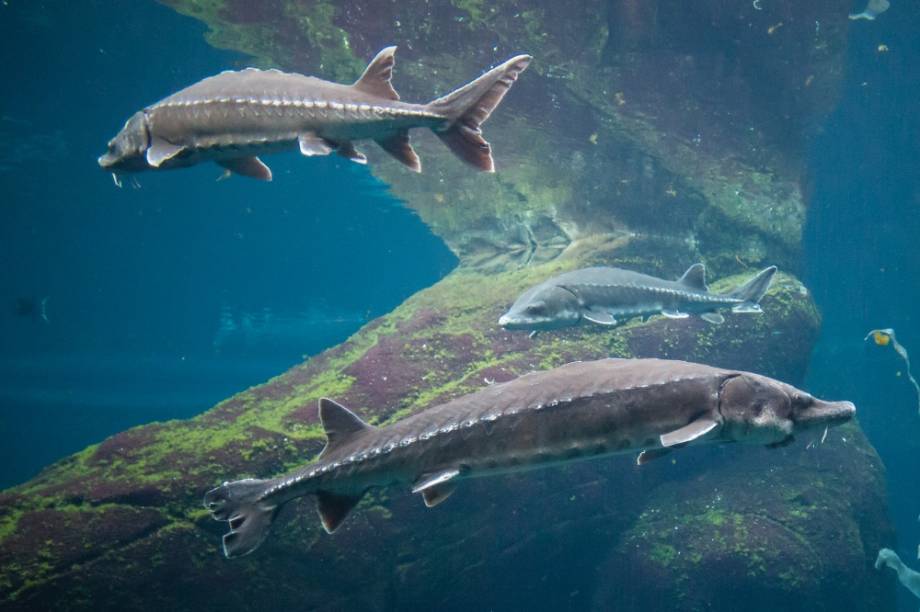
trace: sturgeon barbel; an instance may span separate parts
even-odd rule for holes
[[[410,487],[430,508],[444,501],[462,480],[622,453],[639,452],[639,464],[687,444],[741,442],[778,446],[791,442],[794,432],[846,422],[856,412],[851,402],[824,402],[777,380],[754,374],[679,361],[652,359],[608,359],[574,363],[547,371],[528,374],[433,407],[385,427],[372,427],[346,408],[329,399],[319,400],[319,415],[328,440],[317,461],[291,473],[268,480],[246,479],[221,485],[205,494],[204,504],[215,519],[228,522],[231,530],[222,538],[225,556],[234,557],[254,551],[264,540],[278,511],[288,501],[309,494],[315,495],[321,523],[329,533],[335,531],[369,488],[396,485]]]
[[[118,185],[118,173],[186,167],[211,159],[230,172],[264,180],[273,178],[270,169],[258,158],[260,154],[296,148],[305,156],[326,155],[335,152],[358,163],[366,163],[366,158],[354,148],[354,140],[374,140],[391,155],[417,173],[421,171],[420,160],[409,142],[409,128],[430,127],[457,156],[481,171],[494,172],[494,164],[489,143],[483,138],[480,128],[530,61],[530,55],[517,55],[454,92],[426,104],[402,103],[391,83],[396,46],[381,50],[354,85],[339,84],[300,74],[250,68],[240,71],[228,71],[206,78],[134,114],[108,145],[108,151],[97,160],[101,167],[112,172]]]

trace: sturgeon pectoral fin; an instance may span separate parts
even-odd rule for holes
[[[445,500],[455,491],[457,486],[455,482],[449,482],[438,485],[429,487],[421,492],[426,507],[431,508],[439,504]]]
[[[422,475],[413,486],[412,493],[423,493],[426,489],[442,486],[449,481],[457,477],[460,473],[459,469],[454,468],[444,470]]]
[[[185,147],[172,144],[161,138],[154,136],[146,152],[146,160],[149,165],[155,168],[159,167],[165,162],[178,155],[185,150]]]
[[[327,533],[333,533],[341,524],[353,508],[360,500],[363,495],[344,495],[336,494],[325,491],[319,491],[317,494],[317,510],[320,516],[322,524]]]
[[[687,425],[676,430],[660,436],[661,445],[666,448],[688,443],[698,439],[705,435],[714,429],[720,424],[714,420],[707,417],[702,417]]]
[[[366,156],[356,150],[352,142],[346,142],[339,145],[336,152],[341,156],[346,158],[352,161],[363,165],[367,163],[367,159]]]
[[[689,315],[676,310],[662,310],[661,314],[667,318],[674,319],[683,319],[688,318]]]
[[[659,449],[650,449],[641,451],[637,457],[636,461],[637,465],[641,466],[669,454],[672,450],[669,448],[663,448]]]
[[[333,147],[325,140],[314,133],[310,132],[299,135],[298,139],[300,151],[304,156],[315,156],[328,155],[333,151]]]
[[[272,173],[269,167],[257,157],[252,156],[250,157],[245,157],[219,160],[217,163],[228,171],[235,174],[266,181],[272,181]]]
[[[595,310],[589,310],[582,312],[582,317],[589,322],[605,326],[615,326],[618,322],[611,313],[605,311]]]
[[[755,303],[749,302],[739,304],[733,307],[732,310],[733,313],[748,314],[757,314],[762,313],[762,309],[760,305]]]
[[[705,313],[701,315],[702,319],[712,324],[716,324],[716,325],[724,323],[725,320],[723,315],[719,313],[715,312]]]

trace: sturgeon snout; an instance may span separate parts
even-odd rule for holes
[[[795,420],[797,429],[831,426],[842,424],[852,419],[856,411],[855,405],[848,401],[828,401],[812,398],[812,403],[803,409],[796,411]]]

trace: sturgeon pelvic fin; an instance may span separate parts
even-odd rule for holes
[[[638,466],[644,465],[654,460],[670,454],[672,448],[662,448],[658,449],[647,449],[640,452],[636,458],[636,462]]]
[[[217,163],[231,173],[266,181],[272,181],[272,173],[269,167],[257,157],[253,156],[249,157],[245,157],[219,160]]]
[[[437,505],[446,499],[453,493],[456,488],[456,483],[455,479],[461,472],[455,468],[451,468],[437,473],[422,475],[412,489],[412,493],[421,493],[426,506],[430,508]]]
[[[528,55],[519,55],[494,68],[477,79],[441,98],[432,101],[428,106],[430,110],[447,117],[450,122],[447,128],[436,133],[443,142],[462,160],[482,171],[489,172],[495,171],[490,144],[482,137],[481,126],[499,104],[520,73],[526,69],[532,58]]]
[[[329,143],[312,132],[307,132],[298,137],[299,148],[301,153],[305,156],[321,156],[330,154],[334,149]]]
[[[716,312],[710,312],[701,314],[701,318],[711,324],[718,325],[722,324],[725,320],[723,314]]]
[[[400,97],[393,87],[391,81],[393,69],[395,65],[395,56],[396,46],[390,46],[381,50],[369,64],[360,78],[354,83],[353,87],[365,93],[393,100],[399,100]]]
[[[367,164],[367,159],[365,155],[361,153],[355,148],[353,143],[349,142],[344,142],[338,146],[337,151],[339,155],[356,163],[363,165]]]

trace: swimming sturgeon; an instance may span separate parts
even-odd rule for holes
[[[591,267],[563,273],[525,291],[499,320],[499,325],[510,330],[530,330],[534,332],[573,326],[585,321],[605,326],[616,326],[622,319],[660,314],[670,318],[686,318],[691,313],[698,313],[706,321],[716,324],[724,323],[724,318],[717,310],[730,308],[737,313],[761,313],[759,302],[768,289],[777,268],[773,266],[764,269],[742,286],[723,294],[710,293],[706,284],[704,264],[693,264],[678,281],[669,281],[624,269],[608,267]]]
[[[215,519],[229,522],[230,530],[223,538],[223,551],[228,558],[247,554],[262,544],[279,509],[288,501],[309,494],[315,495],[320,519],[327,532],[335,531],[368,488],[407,484],[431,508],[446,499],[461,480],[621,453],[643,451],[639,464],[683,445],[740,441],[775,446],[789,443],[796,431],[846,422],[856,412],[851,402],[824,402],[786,384],[759,375],[679,361],[651,359],[608,359],[574,363],[491,386],[423,411],[385,427],[372,427],[346,408],[329,399],[320,399],[318,411],[328,439],[317,461],[291,473],[269,480],[246,479],[221,485],[205,494],[204,504]]]
[[[528,55],[515,56],[466,85],[427,104],[402,103],[391,82],[396,47],[387,47],[377,54],[358,81],[347,86],[300,74],[250,68],[240,71],[226,71],[196,83],[134,114],[108,145],[108,151],[97,160],[102,168],[112,171],[117,185],[119,173],[186,167],[212,159],[229,172],[269,181],[273,173],[257,156],[264,153],[296,148],[305,156],[326,155],[335,152],[354,161],[366,164],[366,159],[352,144],[358,140],[374,140],[387,152],[414,171],[421,172],[420,160],[409,142],[409,128],[429,127],[459,158],[482,171],[495,172],[489,143],[482,137],[480,126],[485,122],[531,59]]]

